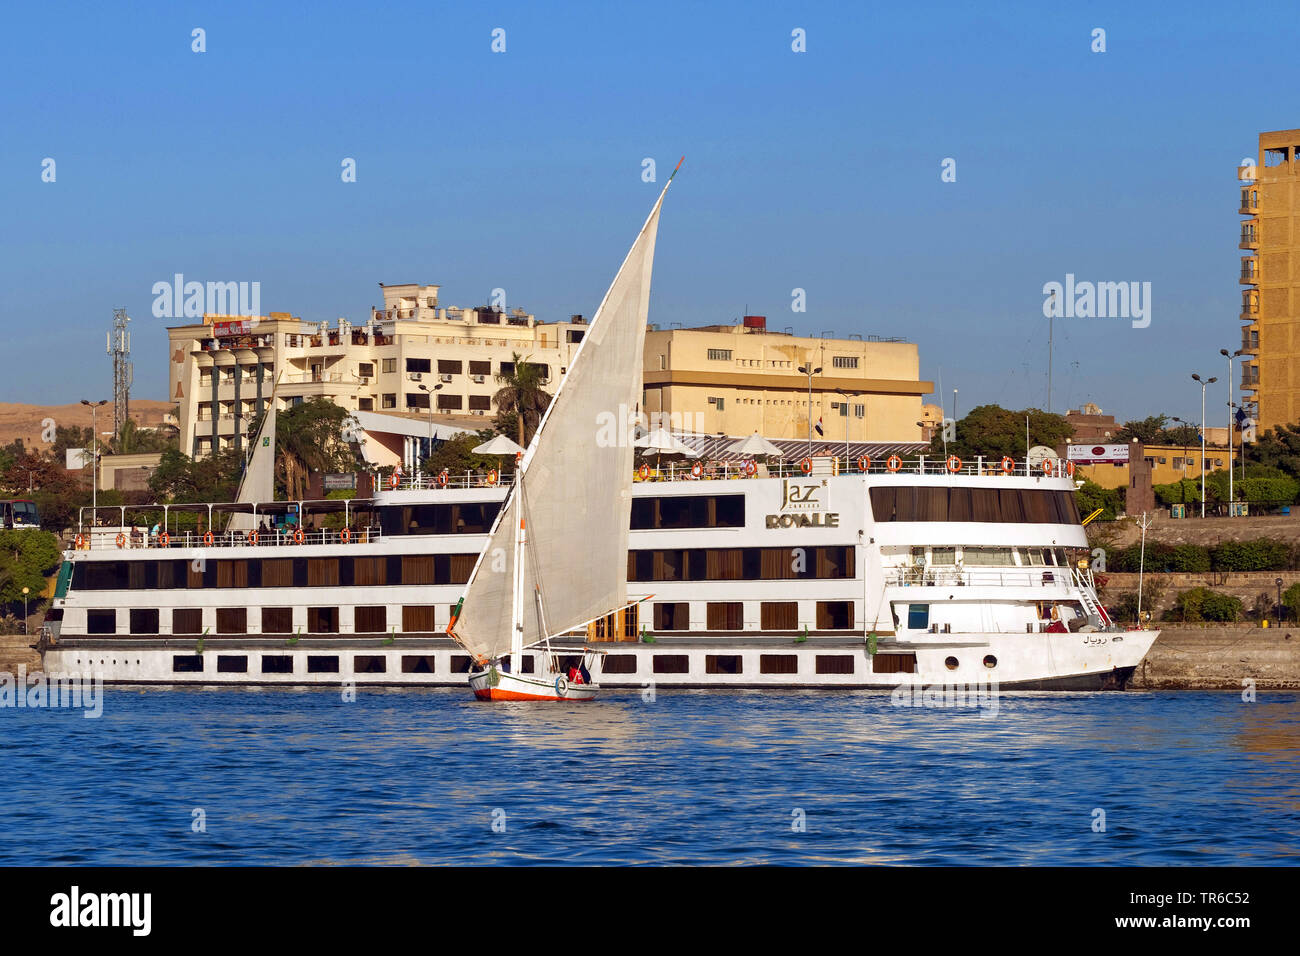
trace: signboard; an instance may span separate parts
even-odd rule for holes
[[[90,450],[83,448],[67,448],[65,451],[65,466],[66,470],[78,470],[91,464],[92,456]]]
[[[839,514],[830,512],[828,483],[823,479],[819,480],[811,479],[800,480],[784,478],[781,487],[782,499],[778,514],[767,514],[765,524],[768,529],[800,527],[839,527]]]
[[[1099,464],[1103,463],[1120,464],[1127,464],[1129,460],[1129,446],[1125,444],[1087,445],[1080,445],[1070,444],[1067,451],[1067,459],[1078,464]]]
[[[323,485],[325,491],[350,489],[355,490],[356,486],[356,473],[328,473],[323,476]]]
[[[217,337],[225,337],[248,334],[253,330],[253,323],[250,321],[229,321],[225,322],[215,322],[213,325],[213,334]]]

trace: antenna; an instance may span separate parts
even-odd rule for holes
[[[133,366],[130,360],[130,334],[126,327],[130,320],[124,308],[114,309],[113,331],[108,335],[107,352],[113,358],[114,402],[114,435],[120,434],[121,428],[129,418],[129,395],[133,379]]]

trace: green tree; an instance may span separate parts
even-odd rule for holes
[[[467,471],[481,471],[500,467],[502,461],[501,456],[481,455],[475,454],[472,449],[493,437],[494,433],[490,428],[474,433],[466,433],[458,434],[442,442],[425,461],[424,467],[427,473],[435,475],[445,469],[451,474],[463,473]]]
[[[157,500],[176,503],[197,502],[223,502],[233,500],[238,484],[242,464],[238,455],[229,450],[200,460],[193,459],[175,448],[163,451],[159,464],[148,482],[150,490]]]
[[[1008,410],[996,405],[984,405],[976,407],[955,425],[955,435],[947,444],[947,452],[970,460],[980,455],[995,461],[1005,456],[1021,461],[1025,458],[1026,416],[1028,416],[1030,444],[1054,447],[1068,440],[1072,433],[1072,427],[1062,415],[1051,414],[1035,409],[1016,411]],[[941,430],[932,439],[929,456],[942,456],[946,450]]]
[[[497,422],[498,431],[504,428],[503,414],[513,413],[517,444],[526,448],[552,398],[543,388],[543,366],[529,362],[517,353],[513,353],[511,363],[495,376],[497,383],[502,386],[495,394],[494,400],[499,410]]]
[[[1175,600],[1174,605],[1165,615],[1165,620],[1191,622],[1209,621],[1220,622],[1231,622],[1241,619],[1243,612],[1243,604],[1240,599],[1202,587],[1198,587],[1180,593]]]
[[[114,454],[136,454],[163,451],[177,445],[177,436],[174,430],[168,427],[157,429],[140,429],[133,419],[128,418],[110,444]]]
[[[1263,432],[1255,443],[1244,445],[1246,462],[1279,468],[1287,475],[1293,477],[1300,477],[1300,423],[1279,425]]]
[[[341,472],[353,470],[359,463],[356,453],[345,436],[355,422],[347,410],[324,398],[313,398],[292,406],[277,415],[276,428],[277,474],[286,497],[291,500],[306,498],[308,476],[312,473]],[[260,428],[259,422],[250,433],[255,435]]]
[[[1112,439],[1114,443],[1127,443],[1133,441],[1138,441],[1147,444],[1160,443],[1160,439],[1165,430],[1168,420],[1167,416],[1159,413],[1140,420],[1128,421],[1116,432]]]
[[[1076,492],[1077,505],[1081,516],[1086,517],[1098,508],[1104,509],[1098,520],[1106,521],[1115,519],[1124,506],[1124,488],[1107,489],[1087,478]]]
[[[29,587],[29,609],[34,609],[40,600],[38,596],[45,586],[47,576],[60,565],[61,553],[59,541],[55,534],[45,530],[0,530],[0,604],[10,613],[21,614],[23,603],[22,587]]]

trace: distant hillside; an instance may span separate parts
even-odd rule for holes
[[[91,409],[78,403],[54,406],[44,406],[15,403],[0,403],[0,445],[8,444],[17,438],[22,438],[28,448],[38,450],[48,447],[49,443],[42,440],[43,421],[52,418],[58,426],[70,426],[89,427],[92,423]],[[176,406],[173,402],[133,398],[130,403],[131,418],[144,427],[153,427],[162,423],[165,414],[174,412]],[[102,436],[107,437],[112,431],[112,402],[97,409],[96,423]]]

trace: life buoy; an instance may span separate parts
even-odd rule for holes
[[[168,547],[170,542],[170,536],[168,532],[163,531],[160,537],[160,542],[162,547]]]
[[[396,472],[390,475],[388,482],[390,487],[391,488],[395,489],[399,487],[401,478],[400,474]]]
[[[352,534],[350,528],[345,527],[341,530],[340,535],[341,541],[345,544],[350,542]]]
[[[1009,475],[1013,473],[1015,462],[1010,456],[1004,456],[1001,461],[1001,467],[1004,474]]]
[[[250,530],[247,535],[247,540],[250,545],[256,545],[258,541],[258,534],[257,530]]]
[[[893,472],[897,472],[901,468],[902,462],[900,457],[896,455],[890,455],[886,462],[888,471]]]
[[[1066,464],[1066,472],[1068,476],[1072,478],[1075,474],[1076,468],[1074,461],[1068,461]]]
[[[1052,476],[1054,472],[1053,464],[1051,460],[1049,459],[1043,461],[1042,466],[1043,473],[1047,476]]]
[[[697,460],[691,465],[691,475],[696,478],[702,477],[704,470],[703,463]]]
[[[951,455],[947,460],[947,467],[950,473],[956,473],[960,471],[963,465],[962,459],[955,455]]]
[[[302,544],[305,540],[305,535],[303,530],[300,528],[294,532],[292,537],[294,542],[297,544]]]
[[[639,478],[644,481],[648,479],[650,470],[647,464],[644,463],[639,467],[638,472]]]
[[[868,472],[872,463],[870,456],[864,455],[858,458],[857,463],[860,472]]]
[[[215,541],[213,532],[209,530],[204,535],[202,541],[205,546],[211,546]]]
[[[448,471],[444,470],[437,476],[438,485],[441,487],[446,487],[449,481]]]
[[[499,479],[499,472],[495,469],[488,470],[487,479],[487,484],[491,486],[496,485]]]
[[[116,546],[119,548],[124,548],[126,541],[126,537],[124,533],[119,532],[116,537]]]
[[[799,467],[804,474],[808,474],[812,471],[813,465],[812,459],[809,457],[805,457],[800,462]]]
[[[85,544],[85,540],[84,535],[78,534],[75,539],[75,549],[80,550],[84,549]]]
[[[568,686],[568,679],[563,675],[558,675],[555,681],[555,688],[557,696],[563,697],[566,694]]]
[[[747,460],[744,465],[744,473],[749,476],[753,476],[757,471],[757,464],[752,460]]]

